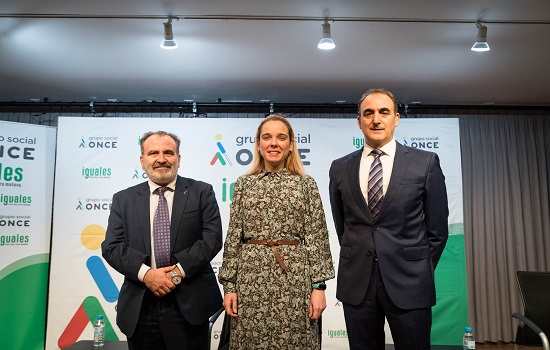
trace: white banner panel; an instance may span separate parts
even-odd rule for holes
[[[50,238],[56,129],[49,127],[0,121],[0,325],[0,349],[43,349],[44,345],[46,295]]]
[[[227,119],[59,118],[58,135],[51,276],[48,322],[47,350],[71,344],[78,339],[91,339],[92,332],[89,320],[104,309],[108,320],[107,339],[125,339],[114,324],[116,299],[123,277],[108,266],[101,257],[100,244],[104,237],[112,193],[146,180],[139,162],[139,137],[146,131],[162,129],[177,134],[182,140],[181,149],[182,159],[180,174],[205,181],[213,185],[221,212],[224,232],[227,228],[233,184],[239,176],[246,172],[251,160],[256,128],[261,119]],[[328,193],[328,171],[332,160],[351,152],[362,146],[362,135],[355,119],[290,119],[297,135],[298,146],[307,172],[316,179],[325,208],[330,235],[333,258],[337,263],[339,248],[331,217]],[[407,145],[437,152],[441,158],[441,163],[448,187],[451,210],[451,223],[462,224],[462,193],[460,159],[460,146],[457,119],[403,119],[397,130],[397,140]],[[323,349],[347,349],[347,340],[341,304],[335,299],[335,280],[328,281],[327,298],[328,307],[323,316]],[[216,273],[221,263],[221,253],[212,261]],[[459,328],[465,326],[461,318]]]

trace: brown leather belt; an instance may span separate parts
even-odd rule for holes
[[[285,273],[288,271],[288,268],[284,262],[284,258],[280,251],[277,247],[284,245],[291,245],[295,246],[301,243],[299,240],[289,240],[287,239],[275,240],[259,239],[250,240],[245,242],[247,244],[252,244],[263,245],[271,248],[274,256],[277,263]]]

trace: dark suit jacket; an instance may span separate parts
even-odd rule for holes
[[[359,179],[359,167],[362,153],[362,149],[334,161],[330,169],[330,197],[333,216],[340,245],[340,253],[337,283],[337,298],[343,302],[356,305],[362,302],[367,290],[373,262],[376,255],[384,285],[389,296],[395,305],[403,309],[425,308],[435,304],[434,270],[446,244],[448,233],[448,209],[445,182],[439,163],[438,156],[434,153],[403,146],[398,142],[390,182],[382,204],[381,212],[375,219],[371,216],[360,188]]]
[[[180,263],[185,272],[186,276],[173,292],[181,313],[190,324],[204,323],[222,304],[221,294],[210,262],[220,250],[222,245],[222,230],[218,206],[211,185],[191,179],[178,176],[175,189],[171,218],[171,264]],[[151,265],[150,191],[147,181],[116,193],[113,198],[106,236],[102,246],[102,253],[107,262],[125,277],[120,293],[117,306],[117,325],[128,337],[132,336],[138,321],[140,310],[146,287],[144,283],[138,280],[138,272],[142,264]]]

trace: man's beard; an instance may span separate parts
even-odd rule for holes
[[[167,184],[174,180],[177,174],[177,172],[176,168],[172,167],[171,166],[170,171],[166,172],[159,172],[154,169],[149,173],[148,174],[149,177],[153,182],[161,184]]]

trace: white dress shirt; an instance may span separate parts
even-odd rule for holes
[[[391,177],[396,150],[396,140],[393,138],[387,143],[378,149],[384,153],[380,157],[383,175],[383,194],[385,195],[387,191]],[[368,203],[368,181],[370,168],[374,160],[374,155],[369,154],[374,148],[371,147],[365,142],[364,148],[361,157],[359,172],[360,187],[366,202]]]
[[[158,205],[159,201],[159,197],[158,193],[154,193],[158,188],[162,186],[155,183],[148,179],[148,183],[150,191],[150,230],[151,252],[151,266],[147,266],[146,264],[142,264],[138,273],[138,280],[143,281],[145,274],[150,268],[156,268],[155,254],[154,245],[154,239],[153,224],[155,215]],[[168,207],[170,221],[171,217],[175,188],[176,184],[176,179],[175,179],[166,186],[171,190],[164,192],[164,197],[166,198]],[[182,274],[183,278],[185,276],[183,269],[179,263],[176,263],[177,266]]]

